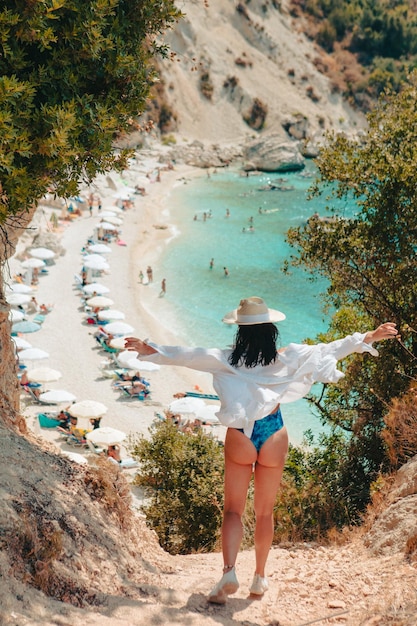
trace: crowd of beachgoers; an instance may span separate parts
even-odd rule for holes
[[[57,445],[58,449],[78,462],[86,462],[94,452],[112,454],[114,446],[123,467],[129,467],[128,441],[131,435],[149,435],[149,428],[155,420],[170,418],[186,433],[200,428],[221,442],[225,432],[214,415],[217,405],[207,376],[158,366],[138,360],[137,355],[123,349],[125,335],[150,336],[160,342],[172,342],[173,338],[160,321],[163,317],[165,302],[161,295],[165,278],[158,275],[158,256],[170,231],[167,209],[171,188],[186,181],[186,174],[193,175],[191,168],[178,169],[148,157],[145,161],[132,159],[130,169],[121,176],[115,173],[100,177],[76,197],[65,201],[51,196],[42,200],[31,224],[19,241],[15,254],[9,261],[5,278],[7,298],[11,306],[12,336],[16,344],[17,370],[21,386],[21,410],[31,430]]]

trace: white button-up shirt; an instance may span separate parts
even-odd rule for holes
[[[278,352],[276,361],[266,366],[259,365],[249,369],[244,366],[234,367],[228,361],[232,349],[211,349],[174,346],[162,346],[146,342],[158,352],[138,358],[160,364],[179,365],[197,370],[211,373],[213,377],[213,386],[220,399],[221,404],[217,415],[221,423],[227,427],[242,428],[247,436],[251,436],[254,422],[266,416],[280,403],[288,403],[304,397],[315,382],[334,383],[345,375],[337,367],[337,361],[352,353],[368,352],[377,357],[379,353],[369,344],[364,342],[365,334],[355,333],[344,338],[326,344],[322,343],[313,345],[291,343],[282,351]]]

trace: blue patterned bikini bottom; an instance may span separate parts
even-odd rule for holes
[[[255,421],[253,431],[250,439],[259,454],[259,452],[262,446],[269,437],[283,428],[284,424],[280,408],[273,413],[268,415],[261,419]],[[236,429],[243,433],[244,429]]]

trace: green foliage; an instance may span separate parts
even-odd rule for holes
[[[33,2],[29,0],[0,0],[0,182],[1,186],[0,223],[4,221],[8,213],[14,214],[28,208],[50,188],[63,197],[74,194],[81,179],[89,181],[98,173],[112,168],[121,169],[125,164],[127,154],[122,151],[115,155],[113,141],[132,128],[135,119],[144,108],[149,89],[154,79],[151,61],[155,54],[166,54],[165,47],[157,44],[156,36],[181,16],[171,0],[48,0]]]
[[[156,424],[152,427],[150,439],[141,438],[133,445],[132,454],[140,463],[140,472],[136,481],[145,491],[150,500],[143,508],[147,518],[147,522],[157,533],[161,546],[172,554],[185,554],[197,551],[211,551],[218,541],[222,515],[223,491],[223,451],[217,442],[202,432],[190,434],[179,432],[176,426],[167,420]]]
[[[348,438],[344,433],[333,431],[329,434],[321,434],[317,444],[311,432],[305,433],[305,439],[301,446],[296,447],[290,446],[289,452],[283,475],[282,488],[278,495],[274,511],[275,521],[275,529],[274,542],[323,540],[331,529],[353,524],[358,521],[358,494],[347,491],[345,482],[341,478],[342,474],[346,477],[348,465]],[[365,501],[368,502],[368,494],[365,489]]]
[[[344,136],[329,135],[327,144],[317,160],[319,177],[312,189],[312,195],[320,195],[328,191],[329,210],[333,216],[325,220],[314,215],[305,226],[289,231],[288,240],[297,251],[292,261],[326,277],[330,283],[325,299],[336,311],[329,333],[319,338],[328,341],[359,329],[365,331],[387,320],[396,322],[401,332],[401,340],[378,345],[379,360],[365,355],[348,357],[341,365],[346,377],[335,386],[328,386],[321,398],[311,396],[312,400],[320,410],[323,420],[348,436],[343,462],[338,470],[340,486],[351,504],[360,512],[368,501],[370,486],[380,471],[389,468],[386,448],[381,436],[389,403],[407,390],[410,379],[417,377],[417,274],[415,263],[417,232],[417,76],[413,73],[399,95],[387,93],[370,116],[368,132],[359,140],[351,140]],[[356,201],[357,213],[349,220],[340,208],[345,201]]]
[[[411,3],[399,2],[395,0],[293,0],[293,4],[299,5],[314,23],[312,32],[317,42],[328,52],[344,49],[356,56],[369,73],[364,80],[354,84],[351,79],[352,74],[344,57],[343,63],[348,85],[345,95],[352,95],[357,103],[360,99],[359,94],[365,92],[374,99],[387,87],[396,88],[416,64],[417,44],[417,7]],[[377,66],[381,64],[381,59],[387,62],[384,70],[380,71]],[[383,74],[386,73],[393,73],[392,77]]]

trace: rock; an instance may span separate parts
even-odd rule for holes
[[[337,609],[344,609],[346,608],[346,604],[344,601],[340,600],[330,600],[328,603],[328,608]]]
[[[304,159],[300,153],[298,144],[294,143],[282,142],[282,138],[278,135],[267,135],[253,141],[246,146],[244,152],[245,163],[244,169],[255,169],[270,172],[285,172],[302,170],[305,166]]]
[[[283,127],[290,137],[298,140],[307,139],[308,136],[309,124],[307,117],[301,114],[297,114],[289,118],[284,119],[282,122]]]
[[[182,162],[200,168],[215,168],[226,167],[233,161],[242,157],[242,150],[239,146],[228,147],[216,145],[207,146],[200,141],[195,141],[190,144],[174,146],[170,151],[168,157],[171,161],[178,162]]]
[[[320,149],[318,145],[313,142],[309,140],[308,140],[304,142],[303,142],[300,147],[300,152],[304,158],[308,159],[312,159],[317,158],[320,152]]]
[[[370,531],[365,535],[365,543],[374,554],[392,554],[399,551],[406,551],[408,541],[412,541],[416,537],[415,522],[417,514],[417,457],[414,457],[399,469],[393,486],[390,491],[388,498],[388,506],[376,519]]]

